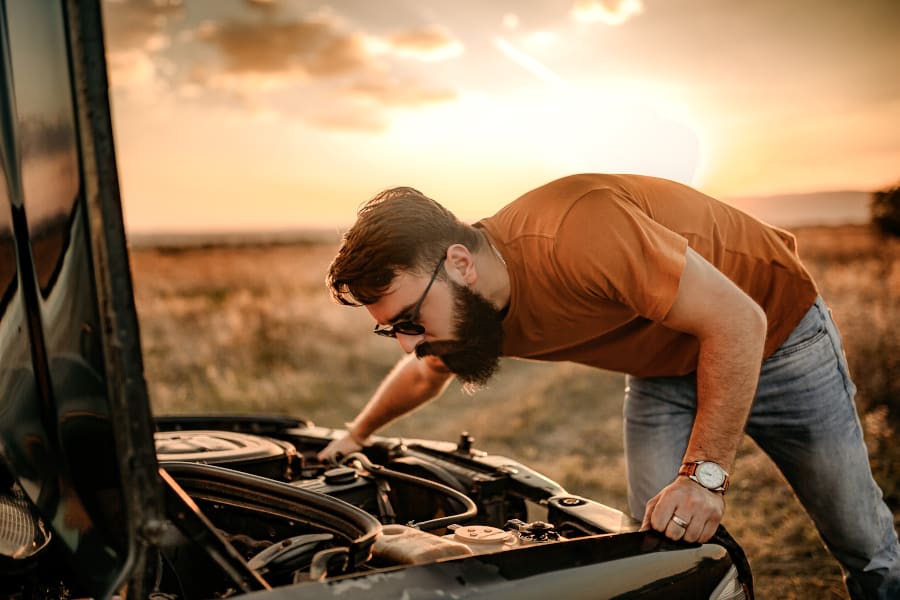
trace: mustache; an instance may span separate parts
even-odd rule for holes
[[[447,354],[458,352],[464,352],[469,349],[464,343],[456,340],[438,340],[430,342],[422,342],[416,346],[414,350],[417,358],[421,358],[432,355],[440,357]]]

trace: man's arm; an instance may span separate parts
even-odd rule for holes
[[[318,456],[320,461],[334,460],[337,453],[346,454],[360,449],[368,437],[390,422],[438,396],[445,388],[452,377],[451,373],[437,357],[429,356],[419,359],[413,353],[402,358],[382,382],[370,400],[348,427],[348,435],[329,444]]]
[[[683,461],[706,460],[717,462],[730,472],[757,387],[767,329],[765,314],[759,305],[696,252],[688,248],[686,262],[674,304],[662,322],[666,326],[696,336],[700,345],[697,373],[697,414]],[[681,538],[682,529],[670,520],[675,514],[689,523],[682,536],[685,541],[706,541],[713,535],[724,513],[724,498],[685,477],[678,477],[647,503],[643,525],[662,532],[676,539]]]

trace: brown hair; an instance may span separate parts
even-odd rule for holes
[[[482,237],[476,229],[458,220],[450,211],[417,190],[409,187],[398,187],[383,191],[368,201],[358,210],[356,223],[344,234],[339,251],[329,267],[326,282],[334,299],[345,305],[358,306],[376,303],[400,271],[431,271],[450,245],[461,243],[474,252],[481,247]]]

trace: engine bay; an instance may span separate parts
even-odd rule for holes
[[[337,464],[322,464],[314,457],[331,435],[318,436],[315,428],[281,430],[279,437],[218,429],[182,429],[177,420],[163,420],[155,439],[160,466],[191,501],[227,545],[235,549],[250,568],[273,587],[432,561],[510,550],[529,545],[554,543],[574,537],[634,530],[637,524],[618,511],[566,493],[559,485],[513,461],[474,450],[470,436],[463,432],[457,444],[383,439],[362,451],[341,458]],[[160,551],[159,589],[185,597],[227,595],[235,584],[208,551],[221,543],[191,537],[189,519],[168,530]],[[186,514],[170,501],[168,514]]]

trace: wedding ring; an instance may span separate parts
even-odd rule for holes
[[[670,520],[680,527],[686,529],[689,523],[680,517],[676,515],[673,515]]]

